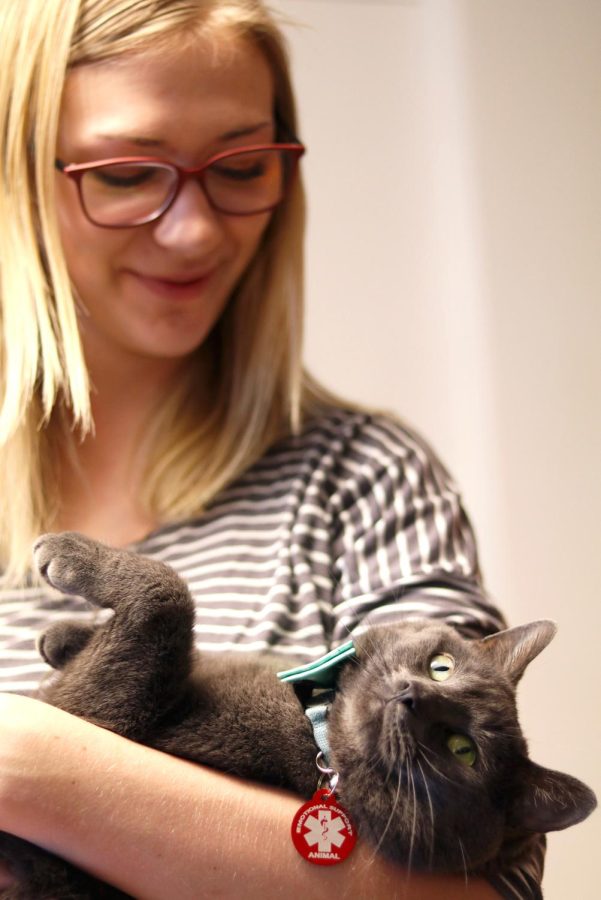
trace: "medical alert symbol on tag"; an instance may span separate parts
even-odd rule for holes
[[[355,830],[347,812],[337,804],[331,790],[321,789],[316,792],[311,800],[300,807],[293,819],[291,830],[294,846],[303,858],[316,865],[334,865],[344,861],[354,848],[356,841]]]

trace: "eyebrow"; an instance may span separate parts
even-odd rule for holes
[[[161,147],[165,146],[167,142],[161,139],[125,134],[108,134],[100,133],[93,136],[98,139],[122,141],[144,147]],[[228,141],[242,137],[249,136],[262,129],[273,124],[273,120],[266,120],[266,121],[250,126],[238,128],[227,132],[221,135],[216,139],[219,141]]]

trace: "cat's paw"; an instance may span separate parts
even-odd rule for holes
[[[164,605],[173,610],[181,609],[187,616],[193,613],[193,603],[185,583],[170,566],[124,549],[112,548],[75,532],[42,535],[34,544],[34,561],[40,573],[50,585],[63,593],[79,595],[95,605],[120,610],[128,608],[134,617],[145,618]]]
[[[66,621],[54,623],[39,636],[37,644],[38,651],[47,664],[56,669],[61,669],[87,645],[97,626],[90,624]]]
[[[47,533],[36,540],[33,548],[34,562],[40,573],[51,586],[64,593],[85,595],[103,545],[76,532]]]

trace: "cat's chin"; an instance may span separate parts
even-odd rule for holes
[[[407,867],[426,872],[464,873],[480,869],[498,855],[504,836],[504,816],[491,809],[488,816],[481,818],[473,813],[473,805],[467,796],[462,807],[450,815],[447,804],[442,808],[435,798],[429,798],[426,791],[420,789],[415,778],[413,786],[411,780],[402,782],[401,790],[405,795],[404,802],[400,804],[393,815],[386,835],[373,833],[376,846],[381,839],[381,847],[387,856]]]
[[[409,870],[428,872],[466,873],[479,869],[497,856],[504,837],[504,818],[501,813],[492,809],[482,819],[474,810],[474,798],[466,795],[462,804],[446,803],[426,788],[419,766],[410,764],[385,774],[366,767],[346,779],[341,778],[340,791],[341,799],[359,826],[360,835],[380,853]]]

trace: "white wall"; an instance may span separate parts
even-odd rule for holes
[[[601,793],[599,706],[601,571],[601,371],[599,348],[601,321],[601,0],[278,0],[271,4],[302,24],[288,28],[300,101],[303,138],[310,148],[304,164],[310,199],[307,358],[310,367],[321,379],[344,394],[400,413],[430,439],[459,481],[477,530],[487,585],[513,623],[549,616],[559,623],[559,635],[526,675],[520,693],[522,719],[536,761],[578,775]],[[547,900],[596,900],[601,814],[550,839],[545,886]]]

